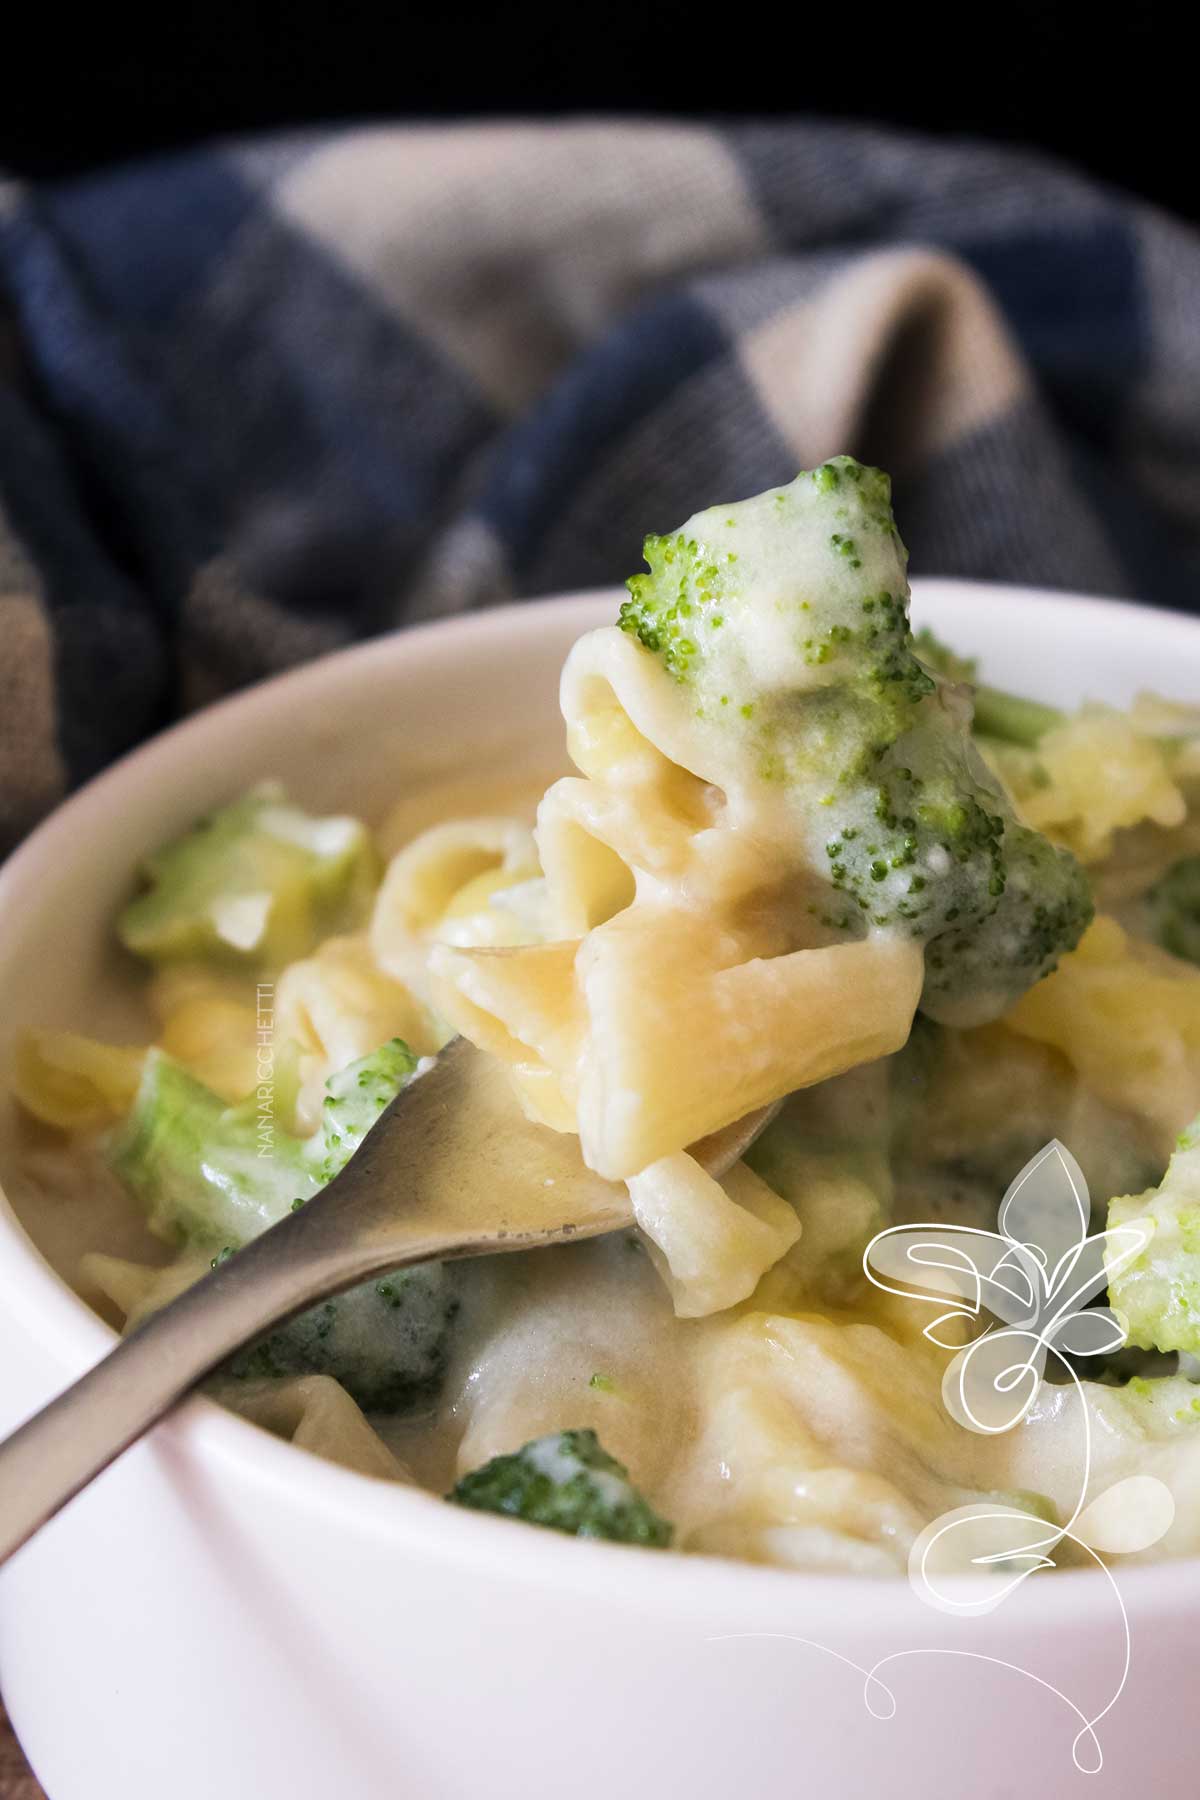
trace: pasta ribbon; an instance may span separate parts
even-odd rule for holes
[[[910,938],[886,932],[831,944],[811,903],[810,848],[781,827],[780,798],[738,752],[715,757],[709,733],[679,684],[621,631],[610,627],[585,636],[568,657],[560,691],[571,753],[582,774],[554,783],[539,808],[535,842],[545,877],[544,933],[551,941],[524,945],[462,940],[427,950],[432,1004],[451,1025],[507,1064],[529,1114],[558,1129],[577,1129],[586,1163],[611,1180],[629,1180],[638,1219],[661,1254],[679,1312],[709,1312],[742,1299],[799,1234],[794,1211],[745,1170],[722,1189],[683,1153],[689,1145],[783,1095],[894,1051],[906,1039],[923,980],[923,950]],[[521,860],[512,840],[482,821],[440,840],[431,832],[394,860],[375,919],[393,957],[445,915],[449,895],[485,867],[511,875]]]
[[[1200,971],[1127,934],[1111,917],[1097,917],[1075,952],[1064,957],[1058,969],[1025,994],[1003,1021],[1013,1032],[1060,1050],[1094,1093],[1113,1106],[1141,1116],[1160,1131],[1164,1150],[1200,1105]]]
[[[15,1047],[12,1088],[20,1104],[36,1118],[63,1131],[82,1132],[99,1129],[113,1122],[127,1110],[139,1085],[145,1048],[111,1045],[75,1033],[31,1030],[22,1033]]]
[[[445,1035],[422,1001],[405,985],[378,967],[365,936],[330,938],[312,956],[289,966],[280,976],[275,995],[274,1029],[281,1046],[294,1044],[298,1058],[299,1090],[296,1106],[296,1123],[302,1135],[318,1128],[328,1077],[371,1053],[393,1037],[401,1037],[418,1056],[438,1050]]]

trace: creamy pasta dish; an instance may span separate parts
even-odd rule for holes
[[[1172,1491],[1175,1522],[1151,1555],[1200,1551],[1200,841],[1200,707],[1144,694],[1125,712],[1092,703],[1071,714],[991,688],[976,667],[910,624],[905,562],[885,476],[843,456],[753,499],[707,510],[647,546],[618,619],[577,642],[561,675],[570,775],[551,785],[532,814],[448,816],[384,856],[365,822],[306,814],[279,786],[259,784],[146,857],[136,891],[115,922],[151,1021],[137,1044],[31,1031],[17,1045],[14,1087],[28,1120],[24,1180],[76,1237],[79,1292],[126,1331],[317,1192],[344,1166],[385,1105],[459,1033],[505,1067],[514,1105],[549,1132],[576,1134],[589,1167],[628,1187],[636,1228],[548,1250],[406,1269],[330,1300],[239,1353],[209,1383],[212,1395],[259,1425],[359,1471],[567,1533],[809,1569],[898,1571],[930,1519],[975,1499],[1011,1500],[1054,1522],[1071,1511],[1081,1451],[1078,1387],[1049,1368],[1021,1425],[1001,1435],[963,1430],[941,1399],[948,1349],[924,1334],[930,1313],[868,1278],[863,1253],[884,1228],[923,1220],[993,1230],[1005,1187],[1050,1139],[1069,1146],[1086,1176],[1096,1216],[1137,1226],[1139,1253],[1111,1263],[1106,1300],[1123,1329],[1120,1347],[1077,1354],[1098,1482],[1150,1472]],[[780,1108],[742,1161],[717,1181],[689,1151],[709,1134],[775,1102]]]

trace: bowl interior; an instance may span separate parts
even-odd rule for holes
[[[144,1037],[145,1025],[129,962],[113,945],[110,920],[130,888],[139,855],[255,780],[278,776],[302,805],[348,811],[387,827],[391,846],[438,816],[531,807],[536,792],[565,766],[556,682],[565,653],[579,632],[614,618],[616,596],[603,593],[510,607],[384,638],[297,671],[203,712],[126,759],[64,806],[18,852],[0,875],[0,1055],[26,1025],[69,1026],[102,1036]],[[1122,704],[1143,688],[1200,701],[1200,621],[1129,605],[943,579],[915,585],[913,615],[962,650],[979,656],[989,679],[1047,700],[1075,703],[1087,696]],[[0,1193],[0,1305],[16,1309],[47,1359],[46,1394],[96,1358],[109,1331],[61,1280],[86,1244],[40,1215],[19,1221]],[[245,1459],[287,1454],[296,1485],[323,1479],[320,1466],[222,1414],[226,1445]],[[19,1127],[0,1072],[0,1183],[14,1167]]]

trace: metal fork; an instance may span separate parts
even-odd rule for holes
[[[598,1177],[583,1164],[577,1139],[534,1124],[522,1115],[501,1066],[459,1038],[385,1110],[341,1173],[305,1205],[262,1234],[140,1325],[95,1366],[0,1444],[0,1564],[203,1379],[238,1349],[317,1302],[389,1270],[429,1260],[497,1254],[584,1239],[628,1227],[634,1221],[626,1188]],[[692,1154],[717,1178],[729,1171],[776,1110],[764,1108],[693,1146]]]

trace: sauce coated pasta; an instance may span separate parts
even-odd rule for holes
[[[74,1033],[28,1033],[14,1061],[17,1098],[43,1128],[26,1161],[29,1185],[91,1193],[95,1232],[80,1244],[79,1289],[118,1323],[133,1325],[332,1179],[388,1100],[459,1032],[506,1066],[516,1105],[550,1131],[576,1133],[589,1166],[628,1185],[638,1229],[587,1244],[469,1264],[421,1266],[328,1302],[234,1358],[211,1391],[256,1423],[355,1468],[562,1531],[804,1568],[896,1571],[930,1519],[973,1498],[1019,1498],[1052,1521],[1071,1506],[1082,1440],[1068,1388],[1046,1381],[1019,1430],[994,1439],[963,1430],[940,1401],[947,1351],[923,1336],[924,1315],[866,1279],[864,1249],[885,1226],[933,1219],[990,1229],[1005,1186],[1050,1138],[1068,1143],[1113,1219],[1146,1222],[1146,1250],[1109,1282],[1127,1347],[1081,1364],[1101,1477],[1151,1471],[1173,1490],[1176,1521],[1155,1554],[1200,1549],[1200,1204],[1194,1117],[1200,1103],[1200,710],[1154,698],[1069,715],[986,688],[971,665],[909,625],[905,557],[882,474],[843,458],[651,540],[618,619],[575,645],[560,692],[573,773],[550,786],[533,815],[464,810],[399,843],[350,817],[315,819],[261,785],[149,858],[117,932],[146,968],[147,1042],[112,1046]],[[707,1134],[777,1100],[783,1109],[744,1160],[717,1182],[688,1151]],[[256,994],[273,992],[273,1106],[269,1123],[255,1107]]]

